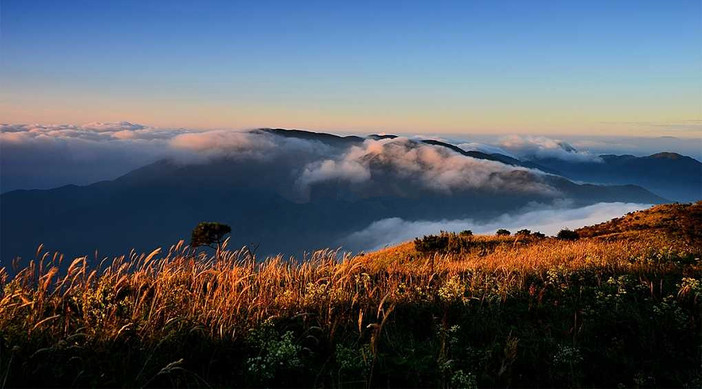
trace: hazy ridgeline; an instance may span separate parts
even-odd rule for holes
[[[217,259],[179,244],[167,250],[103,261],[97,268],[88,268],[86,258],[77,258],[62,272],[58,257],[40,253],[37,260],[25,265],[14,278],[2,277],[3,292],[0,301],[0,375],[7,386],[302,386],[306,387],[393,386],[450,387],[498,386],[698,386],[701,379],[702,295],[699,228],[700,205],[663,206],[579,231],[583,238],[573,241],[527,236],[464,236],[459,250],[419,252],[412,242],[366,255],[340,258],[335,251],[319,251],[302,263],[276,257],[257,262],[247,250],[223,251]]]

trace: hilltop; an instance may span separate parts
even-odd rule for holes
[[[702,201],[694,203],[682,204],[677,203],[657,205],[647,209],[629,213],[620,217],[601,223],[576,229],[580,242],[617,241],[641,242],[646,241],[690,247],[702,248]],[[515,253],[529,246],[540,250],[558,240],[554,237],[540,237],[537,231],[530,234],[511,234],[507,236],[483,235],[478,236],[447,233],[442,234],[456,240],[466,242],[458,253],[463,261],[472,258],[480,258],[481,263],[490,264],[492,259],[490,255],[499,250],[501,256],[505,251]],[[442,254],[441,250],[422,252],[417,249],[417,242],[410,241],[398,245],[361,255],[368,264],[381,267],[393,262],[419,258],[434,254]]]
[[[607,222],[581,228],[577,230],[581,237],[592,237],[614,239],[630,237],[639,238],[643,235],[647,237],[664,235],[667,239],[683,239],[693,245],[702,245],[702,201],[689,204],[665,204],[654,206],[648,209],[630,213],[621,217],[613,219]]]

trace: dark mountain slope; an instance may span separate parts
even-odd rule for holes
[[[284,137],[315,141],[319,141],[332,146],[347,146],[351,144],[359,143],[363,142],[364,138],[356,136],[341,136],[325,133],[301,130],[277,129],[266,128],[264,129],[253,130]]]
[[[692,158],[674,153],[659,153],[644,157],[638,157],[630,155],[601,155],[602,162],[580,162],[566,161],[559,159],[536,159],[535,162],[558,171],[564,176],[575,180],[606,184],[633,184],[642,186],[664,197],[678,201],[694,201],[702,199],[702,163]]]
[[[478,151],[466,151],[455,145],[440,141],[427,139],[429,140],[422,140],[423,143],[447,148],[463,155],[478,159],[489,160],[498,162],[513,166],[517,166],[540,170],[547,173],[555,174],[559,174],[556,170],[528,161],[522,161],[502,154],[494,153],[490,154]]]

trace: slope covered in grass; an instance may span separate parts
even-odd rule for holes
[[[167,251],[103,261],[91,267],[87,257],[74,260],[66,272],[59,271],[60,257],[46,254],[23,266],[15,278],[1,277],[0,324],[0,376],[8,386],[262,386],[339,387],[388,386],[449,387],[504,386],[624,386],[628,387],[699,386],[702,382],[699,362],[702,355],[702,240],[681,226],[700,226],[699,204],[661,206],[578,231],[583,238],[573,241],[527,236],[480,236],[454,235],[451,249],[429,250],[412,242],[355,257],[339,258],[336,252],[321,251],[301,263],[273,257],[259,263],[246,251],[226,251],[217,260],[178,244]]]

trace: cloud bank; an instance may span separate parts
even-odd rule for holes
[[[541,172],[491,161],[463,156],[447,148],[421,143],[430,137],[359,138],[355,141],[332,143],[319,139],[287,136],[260,130],[249,131],[174,129],[165,129],[127,122],[112,123],[66,124],[52,125],[0,124],[0,192],[18,189],[45,189],[68,184],[84,185],[103,180],[114,179],[135,169],[164,158],[169,158],[185,163],[200,163],[219,157],[275,162],[289,169],[288,176],[278,172],[300,199],[308,198],[315,187],[333,184],[345,186],[348,193],[385,194],[372,189],[380,185],[392,195],[426,191],[448,195],[467,190],[479,189],[558,195],[544,180]],[[597,162],[601,159],[587,151],[578,150],[564,141],[543,137],[510,136],[498,139],[493,142],[450,142],[467,151],[478,151],[489,154],[496,153],[522,159],[554,158],[575,162]],[[583,140],[577,146],[588,146]]]
[[[515,135],[501,138],[499,141],[499,146],[518,157],[528,159],[544,159],[551,158],[574,162],[602,162],[601,158],[586,151],[579,151],[567,142],[560,140],[544,137],[520,136]]]
[[[92,123],[84,125],[0,125],[0,141],[3,151],[1,162],[3,170],[2,191],[20,188],[47,188],[67,184],[85,184],[106,179],[113,179],[134,169],[163,158],[170,158],[185,163],[198,163],[221,157],[279,164],[275,170],[289,170],[289,177],[279,172],[270,172],[281,176],[281,180],[289,179],[298,199],[308,199],[313,187],[331,183],[345,186],[347,192],[362,196],[377,195],[413,195],[428,192],[451,195],[461,191],[478,189],[522,193],[558,194],[555,190],[543,181],[541,172],[464,156],[447,148],[424,144],[420,140],[405,138],[353,140],[348,143],[325,143],[324,138],[283,136],[277,133],[261,130],[248,131],[160,129],[127,122],[112,123]]]
[[[500,154],[508,156],[513,158],[517,158],[517,156],[499,146],[476,142],[465,142],[463,143],[458,143],[457,146],[465,151],[476,151],[488,154]]]
[[[505,228],[513,232],[525,228],[535,231],[539,231],[549,235],[554,235],[563,228],[573,229],[606,221],[630,212],[648,208],[650,204],[622,203],[600,203],[579,208],[569,208],[566,202],[555,206],[533,205],[515,213],[502,215],[489,222],[479,222],[471,219],[424,221],[410,221],[399,218],[389,218],[376,221],[362,230],[354,232],[340,242],[343,247],[356,251],[360,250],[369,251],[410,240],[424,235],[435,234],[442,230],[456,232],[469,229],[478,234],[494,234],[497,229]]]
[[[129,171],[166,156],[169,152],[166,146],[170,138],[187,130],[168,130],[152,128],[127,122],[118,123],[94,123],[83,125],[16,125],[0,124],[0,191],[4,192],[15,189],[45,189],[70,184],[87,184],[102,180],[113,179]]]
[[[429,145],[406,138],[400,137],[392,139],[367,139],[361,145],[353,146],[337,158],[317,161],[307,165],[298,182],[299,186],[305,187],[315,183],[330,181],[345,181],[358,185],[366,183],[393,183],[397,185],[411,185],[416,190],[424,190],[449,195],[462,191],[476,189],[513,192],[517,193],[532,192],[544,194],[556,194],[556,191],[540,179],[542,173],[529,169],[519,168],[497,162],[466,157],[447,148]]]

